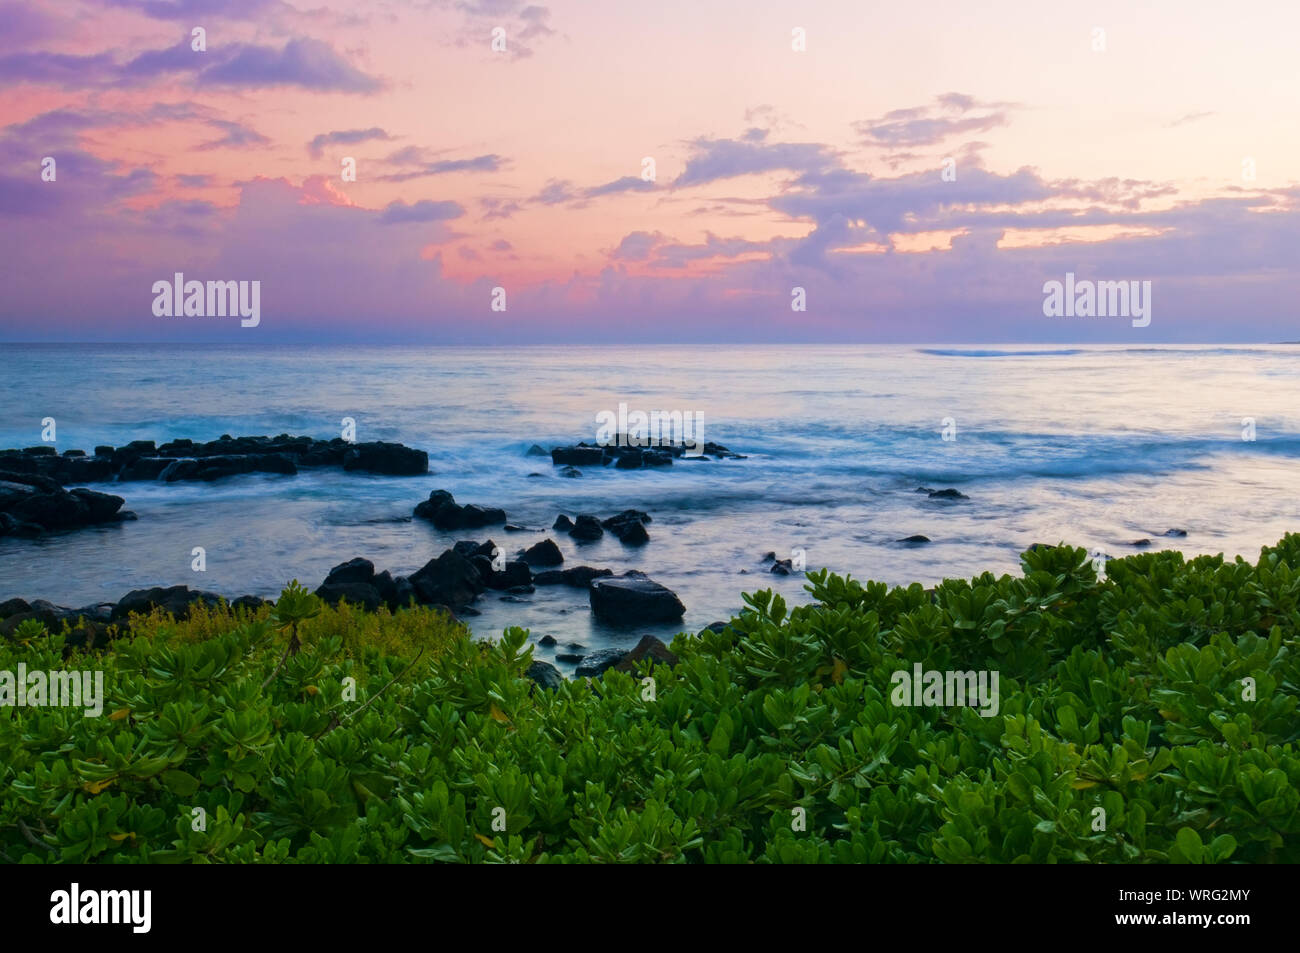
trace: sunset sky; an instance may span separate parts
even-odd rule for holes
[[[466,0],[113,0],[0,3],[0,341],[288,341],[480,344],[747,341],[984,342],[1007,341],[1224,342],[1300,340],[1300,67],[1300,4],[1288,2],[889,3],[870,2]],[[1045,318],[1043,284],[1069,272],[1081,279],[1152,281],[1152,324],[1136,329],[1124,318]],[[220,317],[155,317],[151,285],[179,271],[192,280],[260,280],[262,320],[257,329]],[[806,289],[807,311],[791,311],[794,287]],[[344,157],[356,160],[356,182],[342,180]],[[495,287],[505,288],[506,311],[491,310]],[[55,181],[42,181],[43,158],[55,158]],[[193,50],[193,28],[206,30],[206,51]]]

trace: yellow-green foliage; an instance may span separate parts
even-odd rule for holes
[[[323,605],[319,614],[300,625],[300,637],[306,646],[330,637],[339,638],[346,657],[359,657],[370,650],[386,655],[410,658],[424,649],[426,658],[436,657],[454,640],[467,637],[469,633],[461,624],[441,610],[417,606],[394,613],[385,608],[371,612],[342,601],[336,606]],[[269,603],[256,609],[233,608],[224,602],[217,605],[193,604],[186,620],[177,620],[160,608],[143,615],[133,613],[130,618],[131,634],[175,644],[185,644],[203,641],[226,634],[236,627],[252,622],[269,622],[272,608]]]
[[[1113,560],[1100,578],[1084,548],[1041,547],[1022,555],[1022,575],[945,581],[929,592],[810,572],[807,587],[817,603],[790,608],[772,591],[745,595],[746,609],[723,630],[676,637],[674,666],[649,663],[543,691],[526,676],[533,658],[527,632],[511,627],[492,645],[463,638],[444,615],[322,609],[296,590],[282,595],[278,614],[223,628],[201,610],[187,623],[149,622],[94,656],[64,656],[62,637],[41,635],[39,622],[0,642],[0,669],[103,671],[100,718],[68,705],[0,710],[0,863],[504,862],[925,863],[1300,863],[1300,536],[1288,536],[1253,563],[1165,551]],[[987,714],[960,700],[912,705],[893,696],[894,677],[914,670],[997,674],[998,710]],[[301,651],[290,652],[293,622],[300,624]]]

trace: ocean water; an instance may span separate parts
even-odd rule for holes
[[[682,625],[616,630],[593,621],[584,592],[560,586],[505,602],[494,592],[480,598],[471,628],[489,637],[514,624],[590,648],[632,645],[641,634],[699,629],[742,608],[741,592],[773,587],[792,602],[808,600],[802,576],[772,576],[760,557],[803,549],[808,566],[896,583],[1019,570],[1018,554],[1032,543],[1064,541],[1117,556],[1137,552],[1133,540],[1151,538],[1153,548],[1257,557],[1259,548],[1300,527],[1300,346],[1206,347],[952,347],[798,346],[618,348],[438,348],[273,346],[0,345],[0,448],[39,444],[42,417],[56,418],[59,450],[139,440],[289,433],[338,437],[344,416],[356,419],[358,440],[394,440],[429,451],[431,474],[409,479],[307,471],[295,477],[248,475],[213,483],[97,485],[125,497],[139,521],[27,540],[0,538],[0,599],[16,595],[74,606],[117,599],[134,587],[181,584],[227,594],[274,596],[291,577],[316,586],[333,565],[360,554],[395,573],[411,573],[460,538],[492,538],[510,552],[552,535],[571,564],[640,569],[676,591],[688,609]],[[526,448],[594,441],[598,412],[634,409],[698,414],[705,436],[749,457],[642,471],[585,468],[582,479],[563,479],[547,458],[526,457]],[[458,501],[502,506],[513,521],[538,531],[443,533],[409,516],[434,488],[450,489]],[[558,513],[610,515],[630,506],[651,513],[650,544],[629,549],[610,536],[584,547],[548,529]],[[919,486],[962,490],[970,500],[944,504],[914,491]],[[207,549],[207,572],[190,570],[194,546]],[[915,533],[931,537],[931,544],[910,548],[895,541]],[[1244,418],[1254,419],[1255,440],[1243,440]],[[945,417],[955,426],[955,439],[943,440]]]

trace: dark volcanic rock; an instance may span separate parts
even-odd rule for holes
[[[337,604],[341,599],[351,604],[361,606],[368,611],[375,611],[384,602],[375,586],[367,583],[352,582],[326,583],[314,591],[316,595],[329,604]]]
[[[782,559],[774,562],[769,571],[774,574],[781,575],[790,575],[793,571],[793,563],[791,559]]]
[[[557,640],[551,635],[547,635],[542,637],[538,640],[538,644],[544,647],[550,647],[557,644]]]
[[[553,448],[550,454],[554,465],[591,466],[598,466],[603,465],[605,458],[605,452],[603,448],[596,446],[589,446],[584,443],[576,446]]]
[[[569,534],[573,539],[581,541],[593,541],[601,538],[605,532],[595,516],[583,514],[578,516],[573,528],[569,530]]]
[[[381,442],[368,442],[354,445],[343,454],[343,468],[347,471],[362,471],[385,475],[420,475],[428,472],[428,452],[407,447],[401,444]]]
[[[371,561],[363,558],[357,557],[332,568],[324,581],[324,585],[356,583],[373,584],[375,577],[374,565]]]
[[[621,523],[632,522],[649,523],[653,521],[648,513],[632,509],[627,509],[614,516],[602,521],[601,524],[605,529],[611,529],[616,525]]]
[[[543,448],[537,444],[533,444],[527,449],[525,456],[549,456],[548,452]]]
[[[930,538],[920,534],[910,536],[896,540],[896,542],[908,544],[923,544],[931,542]]]
[[[479,571],[465,558],[450,548],[428,563],[409,578],[419,600],[424,603],[439,604],[455,609],[468,605],[486,586]]]
[[[554,566],[563,563],[564,557],[557,544],[552,539],[548,538],[533,545],[523,552],[523,559],[531,565],[544,566]]]
[[[483,577],[487,587],[496,590],[513,590],[519,587],[527,587],[531,592],[532,574],[527,562],[519,561],[510,561],[505,564],[505,569],[499,572],[490,570]],[[482,571],[481,565],[476,561],[474,565]],[[484,557],[476,557],[477,560]]]
[[[561,469],[560,474],[562,477],[569,478],[578,478],[582,477],[582,472],[573,466],[566,466]]]
[[[406,608],[413,602],[419,602],[418,594],[409,578],[404,576],[398,576],[393,579],[394,591],[390,606],[394,608]]]
[[[955,489],[950,488],[940,490],[936,490],[929,492],[928,497],[932,499],[959,500],[968,500],[969,497]]]
[[[155,608],[160,608],[179,619],[187,618],[191,604],[198,602],[214,605],[218,603],[219,598],[216,594],[190,589],[186,586],[180,585],[169,587],[156,587],[131,591],[121,598],[112,611],[113,621],[124,619],[132,612],[143,614],[150,612]]]
[[[1182,529],[1173,529],[1168,529],[1163,536],[1177,538],[1182,538],[1187,536],[1187,531]]]
[[[547,662],[538,660],[531,663],[525,672],[525,676],[535,682],[539,687],[549,690],[555,690],[562,686],[564,681],[562,674],[554,666]]]
[[[584,657],[575,670],[575,676],[582,677],[595,677],[600,675],[608,669],[617,665],[625,659],[629,653],[625,650],[611,649],[603,649]]]
[[[555,530],[567,532],[573,528],[573,522],[566,514],[560,514],[556,519],[552,527]]]
[[[158,479],[164,471],[173,466],[177,461],[165,458],[155,457],[135,457],[123,465],[117,474],[119,481],[141,481]]]
[[[586,566],[579,566],[566,569],[562,573],[564,584],[572,587],[585,589],[589,588],[593,580],[599,578],[613,577],[613,571],[605,567],[598,569]]]
[[[658,664],[674,665],[678,664],[679,660],[663,641],[653,636],[645,635],[616,667],[621,672],[632,672],[639,666],[635,664],[649,658]]]
[[[428,499],[415,506],[414,516],[430,520],[437,527],[444,530],[474,528],[506,522],[506,513],[498,508],[485,508],[473,504],[461,505],[456,503],[451,493],[445,490],[434,490]]]
[[[210,481],[246,473],[261,472],[285,475],[295,475],[298,471],[292,459],[287,454],[266,454],[262,455],[233,455],[164,461],[168,464],[154,476],[166,482],[189,481]],[[146,465],[152,466],[153,461],[164,458],[142,458],[133,465],[136,469]],[[145,480],[150,476],[138,477]]]
[[[651,521],[651,517],[645,512],[629,509],[605,520],[600,524],[626,545],[641,545],[649,541],[649,537],[644,525]]]
[[[568,663],[579,663],[583,660],[584,656],[580,654],[568,653],[557,653],[556,657],[557,661]]]
[[[593,613],[603,621],[621,624],[668,622],[680,619],[686,609],[676,594],[662,585],[642,575],[638,574],[592,580],[590,591],[590,602]]]
[[[78,450],[68,450],[61,457],[50,447],[0,451],[0,469],[49,477],[63,486],[85,482],[148,480],[213,480],[240,474],[259,472],[293,475],[301,467],[340,466],[347,470],[390,475],[415,475],[427,473],[427,453],[397,443],[375,442],[351,445],[337,437],[327,441],[304,436],[277,435],[233,438],[226,434],[218,440],[200,444],[188,439],[177,439],[158,447],[150,440],[134,441],[123,447],[97,446],[93,458]]]
[[[611,528],[611,532],[623,543],[627,545],[643,545],[649,541],[649,537],[643,523],[639,521],[631,521],[622,523],[617,523]]]
[[[35,474],[0,471],[0,535],[36,535],[48,531],[80,528],[85,526],[119,521],[128,517],[120,511],[124,498],[83,488],[65,490],[55,479]]]
[[[1131,542],[1130,545],[1141,548],[1147,547],[1151,545],[1151,540],[1148,538],[1141,538]]]

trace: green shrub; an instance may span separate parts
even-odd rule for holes
[[[147,616],[105,651],[65,655],[63,637],[34,632],[0,645],[0,669],[102,668],[108,699],[100,719],[71,708],[0,709],[0,860],[15,862],[1115,862],[1300,862],[1300,759],[1297,755],[1300,604],[1300,538],[1291,535],[1250,563],[1160,551],[1111,562],[1100,580],[1082,548],[1042,547],[1023,555],[1024,574],[896,589],[817,571],[807,576],[816,604],[791,609],[771,591],[745,596],[747,608],[725,630],[675,638],[679,663],[541,690],[523,675],[531,660],[526,631],[511,628],[494,644],[470,641],[448,618],[428,610],[367,614],[347,606],[286,611],[196,610],[186,622]],[[1001,705],[992,718],[968,706],[898,707],[891,701],[890,675],[918,663],[928,670],[997,671]],[[294,617],[302,651],[287,652]]]

